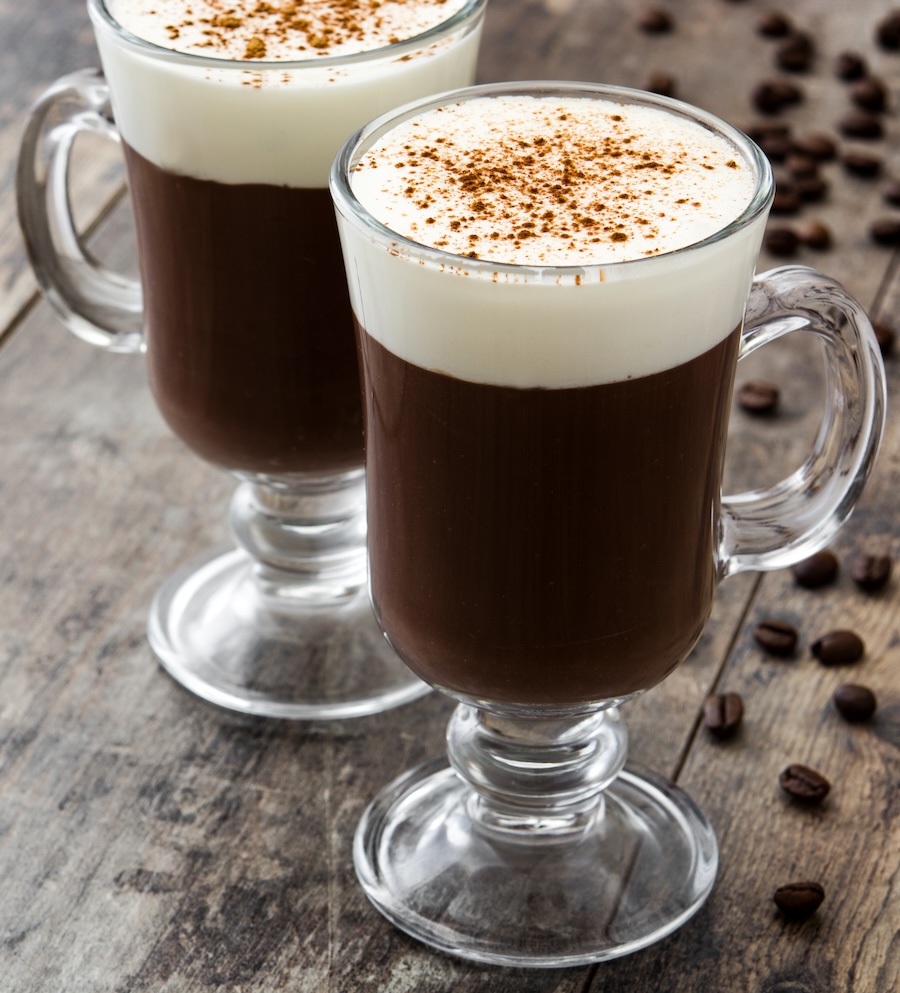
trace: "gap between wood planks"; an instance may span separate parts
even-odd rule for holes
[[[114,192],[79,236],[80,242],[88,242],[97,234],[102,226],[127,196],[128,191],[127,184],[123,181]],[[45,299],[41,290],[39,286],[26,299],[14,314],[6,327],[0,330],[0,350],[4,347],[13,337],[35,309]]]

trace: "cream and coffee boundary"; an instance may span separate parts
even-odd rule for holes
[[[129,8],[149,8],[145,0],[92,0],[88,4],[104,69],[113,96],[116,125],[125,142],[142,156],[167,171],[225,183],[258,183],[324,189],[333,157],[347,136],[372,117],[409,100],[411,95],[437,92],[460,85],[460,79],[473,78],[485,0],[461,0],[429,6],[433,24],[422,31],[420,23],[403,20],[397,26],[401,39],[389,43],[381,30],[368,44],[358,38],[352,46],[336,46],[330,55],[318,47],[290,62],[283,51],[266,48],[266,59],[235,58],[211,47],[211,55],[177,51],[178,38],[163,42],[167,12],[161,3],[156,22],[163,21],[163,32],[149,29],[142,17],[131,19]],[[411,37],[402,33],[403,25],[417,33]]]
[[[570,107],[573,114],[581,107],[632,106],[667,123],[684,122],[687,135],[705,133],[713,146],[722,123],[674,100],[620,88],[588,84],[521,82],[472,88],[409,105],[370,123],[345,144],[331,174],[346,264],[351,272],[351,302],[364,330],[398,356],[425,368],[475,382],[520,387],[564,388],[618,381],[652,374],[677,366],[709,350],[740,325],[770,200],[770,167],[759,149],[737,129],[725,130],[730,152],[746,169],[730,170],[741,177],[740,202],[700,232],[696,239],[684,238],[671,250],[630,260],[556,266],[517,265],[455,255],[404,237],[373,216],[381,206],[370,188],[356,186],[371,174],[359,167],[373,147],[381,149],[397,134],[405,142],[407,125],[442,106],[499,107],[526,94]],[[470,129],[474,145],[484,132]],[[465,148],[455,148],[458,162],[465,158]],[[743,182],[748,169],[754,182]]]

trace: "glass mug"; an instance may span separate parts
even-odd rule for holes
[[[395,650],[419,676],[460,702],[446,732],[450,762],[434,761],[390,784],[371,804],[358,828],[353,857],[369,899],[395,924],[431,946],[478,961],[527,966],[566,966],[613,958],[663,938],[697,911],[713,885],[718,859],[715,837],[705,817],[682,791],[649,772],[625,767],[627,736],[616,706],[660,682],[688,654],[708,620],[717,583],[736,572],[786,567],[822,547],[848,517],[874,461],[884,419],[884,371],[871,327],[861,307],[834,281],[805,267],[783,267],[752,278],[774,187],[769,162],[745,135],[709,114],[663,97],[614,87],[564,83],[512,83],[467,89],[409,105],[370,123],[344,145],[331,176],[359,341],[364,384],[370,586],[375,612]],[[559,139],[532,126],[531,105],[556,122],[599,110],[608,121],[642,120],[651,141],[666,128],[710,135],[748,184],[736,210],[692,242],[606,264],[492,261],[491,244],[511,239],[522,253],[577,200],[582,159],[560,164],[543,186],[542,157]],[[812,452],[801,468],[775,487],[722,497],[721,478],[736,361],[768,342],[803,329],[824,344],[828,407]],[[606,216],[618,189],[640,201],[630,225],[653,225],[667,213],[653,202],[669,161],[652,150],[635,160],[629,140],[608,146],[610,167],[635,181],[611,180],[593,218]],[[392,221],[383,204],[426,199],[436,189],[439,206]],[[575,227],[601,223],[575,207],[563,220]],[[638,232],[612,223],[608,240],[626,242]],[[712,167],[691,210],[712,196]],[[397,192],[379,177],[402,169]],[[590,143],[602,148],[605,131],[592,125]],[[465,248],[489,243],[474,259]],[[416,176],[432,169],[433,187]]]
[[[367,597],[362,431],[357,351],[327,176],[339,144],[366,120],[408,100],[472,82],[486,0],[435,4],[432,27],[368,51],[326,57],[303,53],[303,61],[264,61],[181,53],[137,37],[115,20],[115,3],[87,0],[105,74],[85,70],[58,80],[36,104],[23,140],[17,179],[20,220],[31,260],[45,294],[69,328],[93,344],[121,352],[146,351],[151,389],[165,421],[193,452],[242,479],[231,505],[231,526],[239,548],[184,567],[163,585],[152,606],[148,628],[150,643],[167,671],[199,696],[238,711],[287,718],[354,717],[404,703],[428,690],[395,658],[375,623]],[[143,286],[106,270],[83,249],[70,217],[66,178],[72,142],[85,129],[122,141],[134,211]]]

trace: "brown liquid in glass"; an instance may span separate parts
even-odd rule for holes
[[[371,588],[376,612],[394,647],[415,672],[434,685],[477,699],[520,704],[563,706],[624,696],[657,684],[689,653],[708,619],[716,580],[715,546],[722,467],[739,334],[735,331],[707,353],[665,372],[623,382],[572,389],[519,389],[464,381],[418,367],[394,355],[358,327],[367,385],[365,411]]]

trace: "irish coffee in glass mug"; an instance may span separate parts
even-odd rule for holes
[[[232,502],[231,523],[239,548],[186,567],[163,586],[151,610],[149,638],[164,666],[186,686],[207,699],[239,711],[293,718],[342,717],[374,712],[412,699],[428,689],[391,652],[372,616],[366,588],[362,423],[356,345],[327,175],[340,144],[365,121],[406,101],[473,81],[485,0],[362,0],[351,5],[333,0],[263,4],[244,0],[87,0],[105,72],[75,72],[50,88],[33,111],[20,156],[18,186],[20,218],[33,265],[48,298],[75,333],[115,351],[145,351],[156,404],[175,433],[197,454],[243,479]],[[72,140],[81,129],[102,132],[123,143],[136,225],[143,288],[103,269],[83,251],[68,212],[66,174]]]
[[[784,567],[825,544],[848,516],[874,460],[883,421],[883,370],[870,325],[860,307],[833,281],[805,267],[786,267],[752,278],[774,183],[765,157],[742,133],[704,112],[662,97],[595,84],[529,83],[472,88],[410,105],[363,128],[341,151],[331,175],[363,365],[371,595],[377,616],[396,651],[420,677],[460,701],[448,728],[449,763],[431,763],[391,784],[375,799],[357,830],[354,856],[359,877],[372,902],[401,928],[444,951],[487,962],[540,966],[592,962],[631,952],[668,934],[698,910],[713,884],[718,858],[714,833],[685,793],[653,774],[625,767],[626,734],[616,706],[658,683],[686,657],[707,622],[717,582],[742,570]],[[822,426],[806,464],[774,488],[723,498],[720,485],[736,360],[765,343],[801,329],[823,342],[828,402]]]

